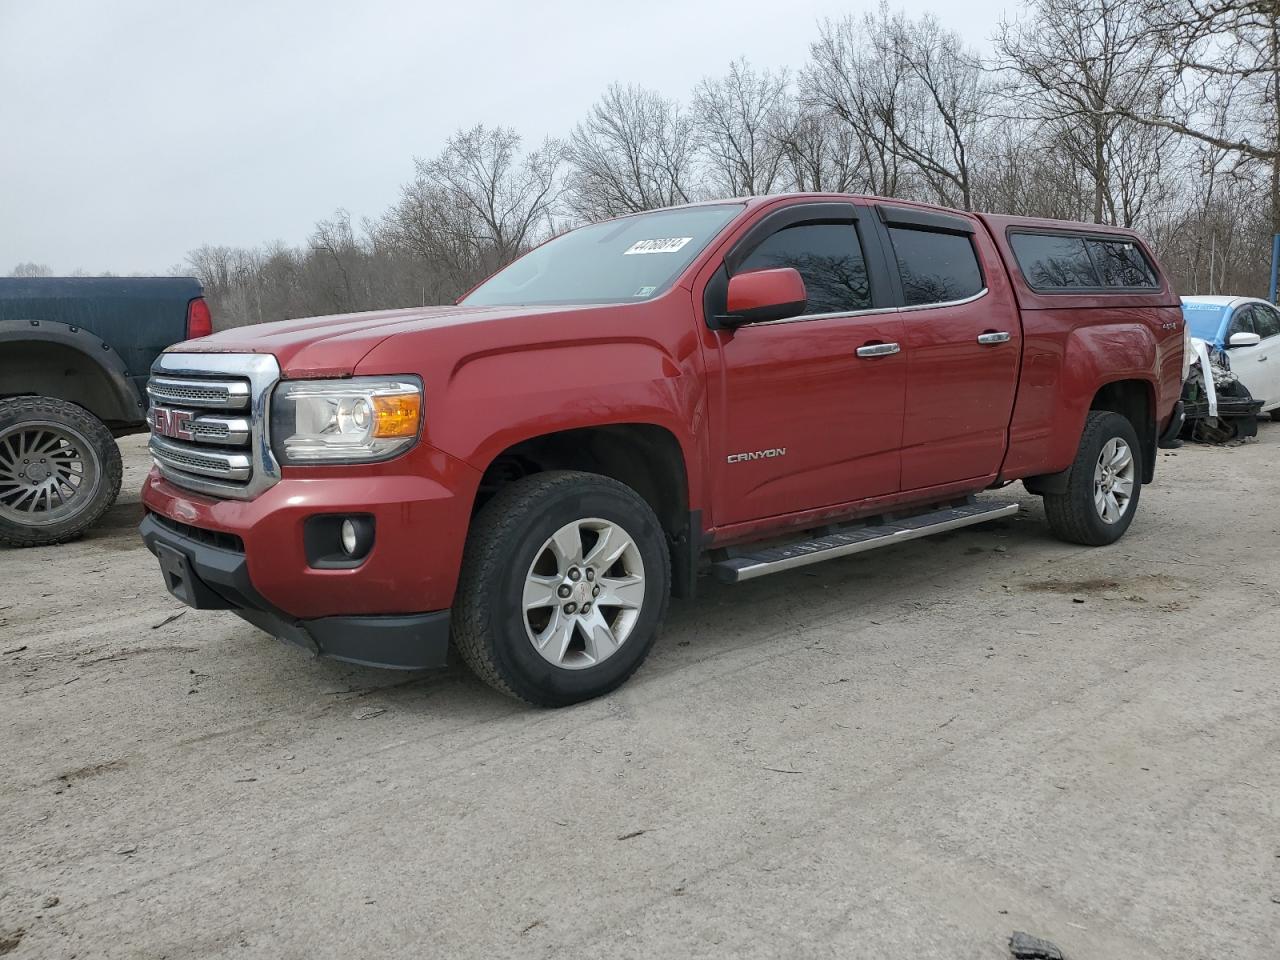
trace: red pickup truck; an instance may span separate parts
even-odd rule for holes
[[[1064,540],[1098,546],[1116,541],[1134,518],[1142,485],[1152,480],[1158,441],[1177,432],[1186,351],[1180,302],[1142,241],[1131,232],[1094,225],[983,215],[861,196],[804,194],[688,205],[585,226],[544,243],[452,305],[295,320],[220,333],[164,352],[150,378],[154,467],[145,484],[142,537],[158,559],[169,591],[193,607],[230,609],[275,635],[348,662],[403,668],[443,665],[451,641],[477,674],[502,691],[538,705],[564,705],[608,692],[644,661],[673,596],[690,597],[704,568],[731,583],[987,520],[1017,509],[973,495],[1018,480],[1043,497],[1051,530]]]

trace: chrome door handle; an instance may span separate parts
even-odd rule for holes
[[[978,335],[977,342],[982,345],[993,345],[1010,341],[1011,335],[1007,332],[989,332]]]
[[[899,344],[895,342],[893,343],[884,343],[867,345],[857,348],[856,353],[858,357],[865,358],[873,358],[892,355],[899,353],[901,349]]]

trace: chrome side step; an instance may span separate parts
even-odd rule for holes
[[[863,525],[782,546],[758,548],[751,552],[711,564],[716,578],[727,583],[735,583],[836,558],[843,557],[1015,514],[1019,511],[1019,504],[1011,502],[974,501],[958,505],[879,523]]]

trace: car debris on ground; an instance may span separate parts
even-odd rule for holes
[[[1018,960],[1065,960],[1064,955],[1060,949],[1050,941],[1033,936],[1022,931],[1015,931],[1009,939],[1009,947],[1011,955]]]
[[[1184,385],[1182,397],[1186,420],[1182,433],[1182,438],[1210,444],[1221,444],[1257,437],[1259,411],[1264,401],[1254,399],[1248,389],[1231,370],[1223,351],[1204,340],[1192,336],[1190,340],[1192,351],[1190,373]]]

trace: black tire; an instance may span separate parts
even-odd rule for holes
[[[457,594],[452,613],[452,640],[464,659],[480,678],[501,692],[534,705],[559,707],[600,696],[617,688],[641,665],[656,639],[670,602],[670,559],[663,530],[649,505],[632,489],[610,478],[584,472],[554,471],[523,478],[500,491],[475,517],[467,540]],[[643,565],[644,595],[627,633],[614,652],[593,665],[569,669],[544,658],[532,641],[523,599],[526,579],[553,534],[565,526],[596,517],[620,527],[634,546]],[[584,635],[568,628],[577,643]],[[560,616],[552,606],[547,616]]]
[[[1115,542],[1126,532],[1137,510],[1142,483],[1143,469],[1142,452],[1135,429],[1128,419],[1119,414],[1103,411],[1092,411],[1088,414],[1076,457],[1068,473],[1066,493],[1060,494],[1046,494],[1043,499],[1049,526],[1056,537],[1067,542],[1093,546],[1107,545]],[[1121,441],[1128,446],[1133,458],[1132,493],[1118,519],[1107,523],[1095,503],[1095,470],[1104,447],[1113,439]]]
[[[1280,408],[1270,410],[1269,415],[1272,421],[1280,422]]]
[[[112,435],[101,421],[76,404],[48,397],[27,396],[0,400],[0,544],[15,547],[31,547],[62,543],[79,537],[109,509],[119,493],[122,473],[121,455]],[[70,481],[55,484],[47,496],[34,490],[43,481],[42,475],[79,477],[78,488]],[[24,457],[28,446],[33,456]]]

